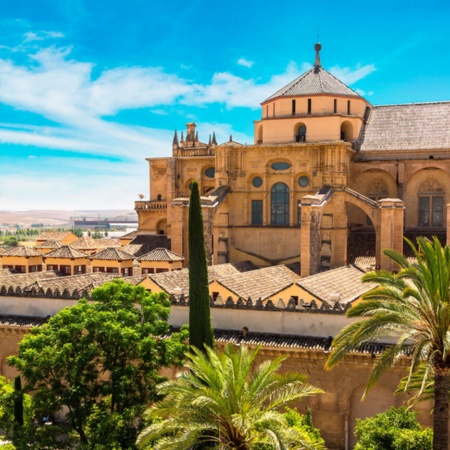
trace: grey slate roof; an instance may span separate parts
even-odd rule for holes
[[[316,297],[323,301],[331,303],[336,301],[342,304],[348,303],[355,300],[364,293],[376,287],[377,283],[362,283],[361,278],[365,271],[358,267],[350,265],[309,276],[301,279],[296,283],[298,285]]]
[[[395,150],[417,150],[450,149],[450,102],[436,102],[434,103],[414,103],[410,104],[377,106],[373,107],[368,123],[361,139],[360,152],[378,150],[390,151]]]
[[[51,251],[51,252],[45,254],[44,257],[45,259],[49,258],[53,258],[72,259],[87,258],[87,255],[67,245],[65,245],[61,247]]]
[[[284,265],[278,265],[248,272],[238,273],[227,276],[218,277],[217,282],[228,289],[233,292],[238,296],[246,299],[250,297],[255,300],[260,299],[264,300],[276,294],[282,290],[296,282],[300,277]]]
[[[12,247],[6,251],[2,253],[1,257],[9,256],[18,257],[43,256],[42,253],[30,247],[24,246],[15,246],[17,247]]]
[[[266,99],[263,103],[276,98],[286,96],[295,96],[321,94],[329,94],[359,97],[359,95],[330,73],[321,67],[318,70],[314,67],[300,76],[290,83]]]
[[[114,247],[110,247],[100,251],[90,256],[92,260],[133,260],[134,256],[129,254],[124,251]]]
[[[158,248],[153,250],[146,254],[138,258],[139,261],[182,261],[186,258],[173,252],[165,248]]]

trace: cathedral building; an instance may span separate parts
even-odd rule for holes
[[[300,262],[300,274],[305,276],[353,262],[356,256],[373,256],[376,266],[388,270],[394,268],[382,252],[385,247],[403,251],[403,236],[438,235],[445,243],[448,235],[447,204],[450,200],[450,102],[418,103],[374,106],[322,67],[320,56],[321,45],[317,43],[314,48],[316,53],[314,67],[261,102],[261,119],[254,121],[254,144],[244,145],[233,140],[219,144],[214,134],[206,143],[199,140],[195,123],[188,123],[186,132],[174,135],[171,157],[149,158],[150,196],[148,201],[137,201],[135,207],[139,217],[139,233],[167,235],[172,251],[185,257],[184,265],[188,265],[187,214],[191,182],[196,179],[200,187],[207,252],[211,264],[250,260],[259,267]]]

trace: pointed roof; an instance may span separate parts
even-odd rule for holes
[[[65,245],[48,253],[44,255],[44,259],[51,258],[59,258],[72,259],[87,258],[87,255],[67,245]]]
[[[276,98],[286,96],[295,96],[308,95],[325,94],[351,96],[355,97],[359,97],[361,96],[351,89],[321,66],[320,57],[321,44],[316,42],[314,49],[316,52],[316,59],[313,67],[305,73],[297,78],[287,85],[266,99],[263,103]]]
[[[30,247],[24,246],[17,246],[9,249],[2,253],[2,256],[5,257],[9,256],[16,257],[25,257],[38,256],[42,256],[42,253]]]
[[[138,258],[139,261],[182,261],[186,258],[173,252],[165,248],[157,248]]]
[[[116,261],[123,260],[121,261],[128,260],[133,260],[134,256],[119,249],[115,247],[109,247],[105,249],[98,252],[91,256],[91,260],[118,260]]]
[[[94,249],[98,248],[100,246],[97,240],[96,240],[89,236],[83,236],[72,243],[71,242],[71,247],[81,250]]]
[[[35,249],[39,248],[46,249],[54,249],[62,247],[64,245],[61,241],[54,239],[49,239],[51,240],[47,240],[40,244],[35,246]]]

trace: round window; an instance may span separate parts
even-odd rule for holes
[[[261,187],[263,181],[261,177],[257,176],[255,177],[254,177],[252,181],[252,185],[257,188]]]
[[[285,162],[275,162],[271,164],[271,168],[274,170],[286,170],[290,168],[291,166],[289,163]]]
[[[215,168],[213,167],[211,167],[205,170],[205,176],[209,178],[214,178],[215,176]]]
[[[301,176],[298,181],[299,186],[302,187],[307,187],[309,184],[309,178],[306,176]]]

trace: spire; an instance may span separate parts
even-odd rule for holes
[[[217,145],[217,139],[216,141],[215,130],[213,133],[212,140],[212,144]]]
[[[211,135],[210,133],[209,138],[208,145],[211,145],[212,141],[211,140]]]
[[[315,71],[316,73],[320,70],[321,66],[320,55],[320,51],[322,47],[320,43],[321,42],[317,42],[314,47],[314,49],[316,52],[316,57],[314,65]]]
[[[195,142],[198,142],[198,130],[195,134]]]
[[[173,146],[177,146],[178,148],[179,143],[178,139],[177,130],[175,130],[173,141]]]
[[[230,133],[229,142],[233,142],[232,137],[232,136]]]
[[[180,143],[184,143],[184,137],[183,132],[182,130],[181,135]]]

